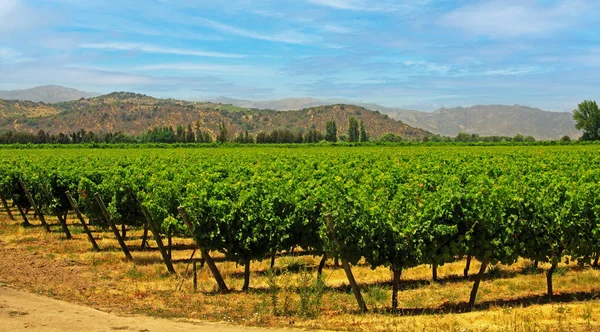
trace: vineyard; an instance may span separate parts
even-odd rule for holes
[[[403,307],[398,298],[403,271],[423,265],[431,266],[432,279],[436,281],[438,268],[464,260],[464,277],[473,282],[470,297],[463,299],[465,312],[476,306],[478,290],[488,269],[499,264],[509,266],[519,260],[529,260],[532,265],[546,264],[545,280],[548,300],[554,295],[553,275],[561,263],[574,263],[582,268],[597,267],[600,251],[600,146],[591,145],[558,147],[449,147],[433,148],[351,147],[200,149],[97,149],[0,150],[0,192],[4,209],[10,214],[13,203],[19,213],[11,213],[14,220],[21,218],[24,224],[49,224],[43,216],[56,216],[66,240],[72,237],[67,224],[67,214],[74,211],[84,228],[92,250],[101,250],[89,228],[110,229],[119,242],[127,260],[133,257],[122,240],[127,230],[144,229],[143,241],[159,246],[167,271],[177,274],[169,257],[172,237],[192,237],[214,281],[215,289],[223,294],[232,291],[212,256],[219,255],[226,261],[244,266],[243,291],[253,290],[250,265],[266,260],[272,267],[277,256],[296,251],[321,258],[315,273],[320,275],[328,259],[340,262],[360,311],[370,310],[361,293],[361,280],[353,276],[352,269],[361,264],[373,269],[388,268],[392,291],[387,310],[402,313]],[[471,271],[470,264],[479,262],[477,271]]]

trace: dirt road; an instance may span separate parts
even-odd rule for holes
[[[87,307],[53,299],[0,286],[0,331],[99,331],[123,331],[148,332],[161,331],[180,332],[203,331],[230,332],[253,331],[257,332],[266,331],[292,331],[290,330],[277,330],[230,326],[216,323],[193,321],[179,321],[143,316],[136,316],[122,317]]]

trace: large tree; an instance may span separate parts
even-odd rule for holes
[[[597,105],[595,101],[587,100],[578,105],[577,109],[573,111],[573,117],[576,122],[576,128],[583,131],[582,140],[596,140],[600,139],[600,110]]]
[[[327,121],[326,124],[326,132],[325,139],[330,142],[336,142],[337,140],[337,126],[335,121]]]
[[[349,118],[348,137],[348,141],[351,142],[358,142],[359,140],[359,124],[356,118],[352,117]]]
[[[360,122],[360,136],[359,141],[362,142],[368,142],[368,137],[364,123],[362,119]]]

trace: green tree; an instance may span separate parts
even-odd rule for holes
[[[469,142],[471,139],[471,135],[468,134],[463,132],[461,132],[456,136],[455,141],[460,142]]]
[[[361,120],[360,123],[360,134],[359,141],[362,142],[368,142],[368,137],[364,124],[363,120]]]
[[[176,141],[179,142],[184,142],[185,138],[185,127],[182,125],[178,125],[176,128]]]
[[[188,142],[194,142],[195,140],[195,135],[193,130],[192,127],[191,123],[188,123],[186,134],[186,138],[185,141]]]
[[[512,140],[514,142],[523,142],[525,141],[525,137],[521,134],[518,134],[514,136]]]
[[[228,130],[226,126],[224,121],[222,120],[220,125],[219,126],[219,132],[217,136],[217,142],[222,143],[224,143],[228,141]]]
[[[348,134],[348,142],[358,142],[359,140],[359,124],[355,117],[350,117],[349,119]]]
[[[573,117],[576,122],[575,128],[583,131],[582,140],[596,140],[600,139],[600,110],[597,105],[595,101],[586,100],[578,105],[577,109],[573,111]]]
[[[337,140],[337,126],[335,121],[327,121],[326,124],[326,132],[325,139],[330,142],[336,142]]]

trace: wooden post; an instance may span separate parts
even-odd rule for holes
[[[360,289],[354,278],[349,264],[347,260],[341,255],[340,259],[344,270],[346,274],[354,294],[361,312],[367,312],[367,307],[361,294]],[[330,215],[325,215],[325,219],[327,224],[328,233],[331,241],[341,248],[342,244],[337,241],[334,228],[333,217]]]
[[[7,213],[7,214],[11,220],[15,220],[5,198],[3,195],[0,195],[0,200],[1,200],[4,207]]]
[[[144,224],[142,240],[141,247],[143,249],[145,249],[148,244],[147,242],[148,238],[148,234],[149,228],[148,222],[145,222]]]
[[[319,276],[323,275],[322,274],[323,269],[325,266],[327,258],[327,254],[325,253],[324,253],[318,267],[317,274]]]
[[[72,239],[72,236],[67,226],[66,220],[66,216],[64,219],[60,214],[61,213],[57,211],[56,216],[60,223],[63,231],[65,234],[67,239]],[[44,194],[46,198],[48,201],[52,201],[52,197],[50,193],[44,188],[43,187]]]
[[[39,217],[42,224],[45,228],[47,232],[51,231],[49,226],[46,222],[45,218],[43,214],[39,209],[30,193],[25,184],[22,180],[19,180],[21,186],[28,200],[34,209],[34,210]]]
[[[195,236],[194,228],[189,218],[189,216],[183,207],[179,206],[178,209],[179,213],[191,234],[198,246],[201,253],[202,257],[208,266],[216,281],[220,292],[224,292],[229,291],[216,265],[210,256],[207,250],[202,247],[198,241]]]
[[[552,280],[553,274],[556,269],[558,264],[557,262],[553,262],[550,268],[547,272],[546,274],[547,282],[547,292],[548,298],[549,298],[551,302],[553,298],[553,285]]]
[[[465,278],[468,278],[470,268],[472,257],[470,254],[467,257],[466,261],[466,265],[465,268],[463,272]]]
[[[274,248],[271,253],[271,255],[270,268],[273,269],[275,265],[276,251]]]
[[[475,277],[475,279],[470,296],[469,305],[469,311],[470,309],[471,311],[474,306],[476,299],[477,292],[482,278],[487,266],[487,262],[482,262],[481,265],[480,269],[478,273]]]
[[[168,253],[169,259],[172,259],[172,235],[173,231],[172,229],[172,225],[169,225],[168,232]]]
[[[95,251],[100,251],[99,247],[96,242],[81,213],[79,209],[76,201],[71,196],[69,191],[68,190],[65,194],[72,208],[75,212],[79,221],[82,224],[84,231],[93,247],[94,252]]]
[[[110,217],[102,200],[99,194],[95,192],[94,198],[98,207],[101,211],[102,215],[105,220],[105,222],[109,224],[115,236],[125,255],[128,260],[132,260],[133,259],[130,253],[115,224]]]
[[[250,267],[251,261],[250,257],[248,257],[245,262],[244,271],[244,286],[243,284],[242,290],[247,292],[249,290],[250,278],[250,272],[251,274]]]
[[[398,304],[398,293],[400,282],[402,270],[402,268],[396,269],[392,268],[393,273],[393,277],[392,294],[392,312],[397,312]]]
[[[172,263],[171,259],[167,253],[164,247],[162,240],[160,236],[159,230],[150,215],[146,207],[144,206],[138,201],[138,205],[139,205],[146,220],[146,223],[149,227],[157,244],[159,250],[167,268],[170,273],[175,274],[176,272]]]
[[[196,260],[193,260],[193,288],[194,292],[197,292],[197,264]]]
[[[27,226],[31,226],[31,223],[29,222],[25,212],[23,210],[21,206],[17,204],[17,208],[21,215],[24,221],[24,225]]]

